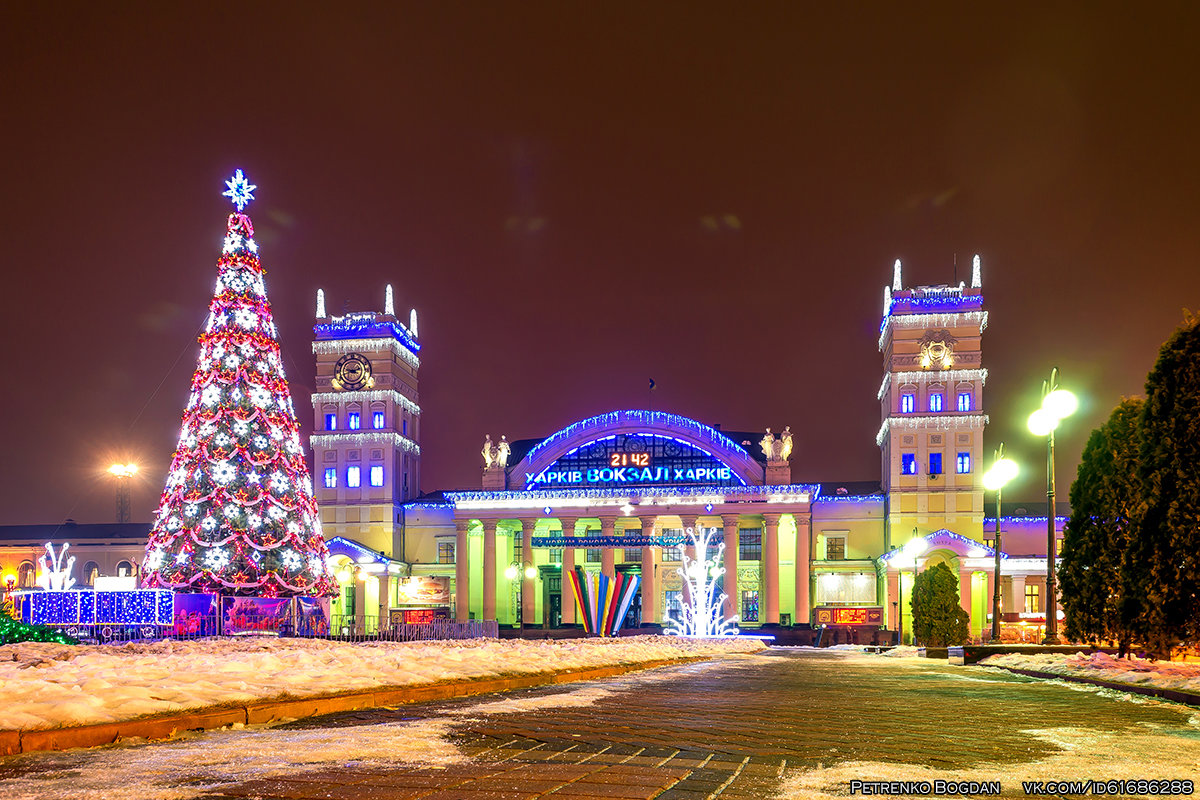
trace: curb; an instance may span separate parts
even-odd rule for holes
[[[1104,688],[1163,699],[1192,706],[1200,706],[1200,695],[1169,689],[1106,681],[1078,676],[1063,675],[990,664],[978,664],[977,666],[990,667],[1025,676],[1043,679],[1051,679],[1092,685]]]
[[[132,738],[154,740],[169,739],[182,732],[209,730],[236,724],[260,724],[286,719],[300,719],[333,713],[471,696],[540,686],[601,679],[647,669],[712,660],[713,656],[693,656],[680,658],[518,675],[467,679],[402,687],[383,687],[334,693],[303,698],[265,699],[237,705],[209,707],[181,713],[176,712],[109,723],[35,730],[0,730],[0,756],[42,751],[53,751],[101,746]]]

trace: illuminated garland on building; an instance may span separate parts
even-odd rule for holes
[[[249,217],[239,211],[228,217],[227,235],[217,264],[219,273],[188,402],[184,411],[179,441],[170,466],[143,562],[143,586],[189,592],[219,592],[251,596],[332,595],[337,588],[326,562],[328,555],[287,381]],[[241,208],[254,197],[240,170],[226,192]]]
[[[894,313],[885,317],[881,325],[881,331],[878,342],[878,349],[882,352],[885,342],[889,326],[897,328],[948,328],[978,323],[980,334],[986,329],[988,320],[988,311],[966,311],[958,313],[936,313],[904,314]]]
[[[559,490],[445,492],[444,496],[451,505],[463,509],[510,508],[535,508],[539,510],[596,505],[610,505],[619,507],[633,501],[640,501],[644,505],[673,505],[677,504],[700,505],[744,501],[765,501],[769,503],[791,503],[812,501],[819,495],[820,485],[794,484],[769,486],[673,487],[565,489]]]
[[[877,394],[877,399],[881,401],[893,378],[897,385],[918,384],[929,378],[936,378],[939,383],[973,382],[978,381],[985,386],[988,375],[988,369],[952,369],[932,371],[912,371],[890,372],[885,374]]]
[[[310,446],[314,448],[318,446],[330,447],[335,444],[355,444],[360,445],[376,443],[389,444],[416,454],[420,454],[420,448],[414,441],[397,433],[379,430],[381,431],[368,431],[353,433],[318,433],[310,435]]]
[[[419,406],[395,390],[371,390],[364,391],[320,392],[312,394],[311,399],[314,404],[359,403],[385,402],[389,400],[415,415],[419,415],[421,410]]]
[[[623,410],[604,413],[579,421],[554,433],[530,450],[526,457],[527,462],[533,463],[544,451],[555,447],[590,429],[605,429],[621,425],[648,426],[663,426],[690,433],[720,449],[734,452],[752,460],[751,456],[743,448],[715,429],[691,419],[673,413],[641,410]]]
[[[981,428],[988,424],[989,418],[984,414],[935,414],[933,415],[910,415],[889,417],[884,420],[876,436],[876,445],[882,446],[892,428],[907,430],[919,429],[941,431],[949,431],[968,428]]]
[[[313,342],[312,351],[315,355],[326,354],[341,354],[353,352],[369,352],[386,346],[395,354],[415,369],[420,367],[420,360],[407,348],[393,338],[383,339],[340,339],[335,338]]]

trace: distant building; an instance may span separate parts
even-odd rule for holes
[[[878,345],[884,359],[880,391],[880,480],[793,482],[792,471],[813,476],[822,470],[793,448],[789,426],[753,432],[725,431],[667,411],[620,410],[583,419],[537,439],[485,438],[479,451],[480,483],[475,487],[421,494],[422,429],[418,387],[419,353],[415,310],[406,324],[396,317],[389,286],[383,311],[327,316],[321,294],[314,333],[313,476],[334,572],[342,588],[333,612],[387,618],[394,612],[438,609],[459,619],[497,619],[503,624],[556,627],[581,623],[568,575],[574,569],[640,575],[641,586],[631,614],[633,623],[660,624],[683,600],[680,536],[687,527],[716,528],[725,546],[723,588],[743,627],[791,625],[912,631],[907,608],[915,572],[944,561],[960,578],[960,597],[976,636],[990,627],[995,518],[986,514],[981,477],[985,467],[986,380],[981,341],[988,322],[977,263],[971,285],[903,287],[899,262],[886,289]],[[0,526],[0,570],[29,585],[44,541],[71,542],[81,585],[93,576],[138,567],[149,525]],[[1044,621],[1047,521],[1035,507],[1004,504],[1001,603],[1006,624],[1035,626]],[[1053,521],[1059,548],[1066,510]],[[797,439],[813,421],[770,420],[797,423]]]

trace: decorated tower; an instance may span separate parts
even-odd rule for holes
[[[251,219],[243,213],[255,188],[238,169],[225,192],[238,210],[230,215],[218,267],[218,277],[205,331],[199,338],[201,349],[179,437],[148,544],[144,566],[144,585],[188,592],[213,592],[251,596],[330,595],[336,590],[326,562],[328,555],[297,422],[280,355],[277,329],[273,323]]]
[[[325,530],[343,536],[401,560],[402,504],[420,494],[421,461],[418,374],[420,364],[416,309],[410,311],[406,322],[396,315],[393,290],[390,284],[385,287],[383,310],[327,315],[323,290],[318,290],[313,349],[316,360],[316,390],[312,396],[314,428],[310,438]]]
[[[904,544],[916,534],[921,536],[943,528],[977,541],[983,538],[982,438],[987,419],[983,411],[983,389],[988,375],[981,362],[981,338],[989,317],[983,306],[979,256],[974,257],[971,285],[903,287],[900,260],[895,261],[892,284],[884,288],[883,314],[878,345],[883,355],[884,376],[879,391],[882,423],[876,438],[882,454],[883,489],[888,499],[885,551]]]

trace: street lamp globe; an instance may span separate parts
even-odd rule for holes
[[[1019,468],[1016,462],[1011,459],[1001,457],[983,476],[983,483],[986,490],[996,491],[1001,489],[1017,476]]]
[[[532,580],[537,577],[537,569],[533,566],[526,566],[524,570],[524,577],[527,579]]]
[[[1028,428],[1035,436],[1046,436],[1053,432],[1058,423],[1058,419],[1044,408],[1039,408],[1030,414],[1027,422]]]
[[[1078,409],[1079,403],[1077,397],[1070,391],[1063,389],[1057,389],[1047,394],[1043,401],[1042,408],[1059,420],[1063,419],[1071,415]]]
[[[907,542],[903,547],[903,551],[907,557],[914,560],[924,552],[929,545],[923,537],[916,537]]]
[[[517,577],[519,568],[516,564],[510,564],[506,569],[505,574],[506,578],[511,581]]]

